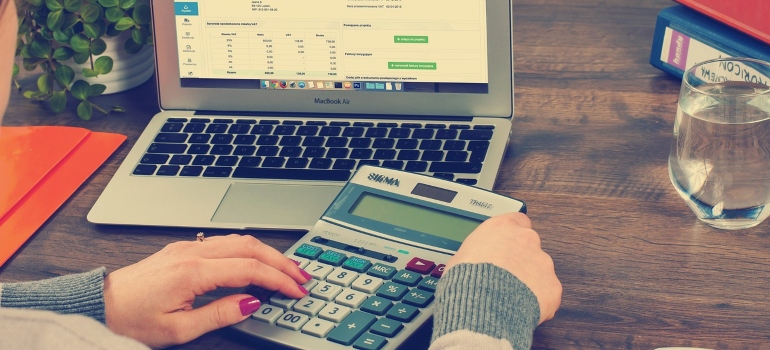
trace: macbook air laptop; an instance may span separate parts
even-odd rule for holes
[[[513,112],[512,1],[472,0],[404,0],[382,1],[340,0],[295,0],[291,1],[201,0],[193,1],[151,0],[160,113],[151,120],[88,215],[88,221],[99,224],[168,226],[206,228],[308,230],[317,220],[358,166],[369,164],[436,176],[491,190],[508,144]]]

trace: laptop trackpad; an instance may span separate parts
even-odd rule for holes
[[[325,185],[286,185],[266,184],[232,183],[217,210],[212,218],[212,222],[243,223],[245,228],[255,228],[285,226],[295,228],[303,226],[308,229],[315,224],[339,192],[343,186]]]

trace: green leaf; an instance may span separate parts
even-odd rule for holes
[[[96,38],[98,39],[94,39],[91,43],[91,54],[95,56],[96,56],[100,55],[104,53],[107,47],[107,46],[106,42],[102,39],[100,38]]]
[[[119,5],[119,1],[117,0],[98,0],[99,4],[106,8],[115,7],[116,7]]]
[[[124,48],[127,52],[131,54],[135,54],[137,53],[142,49],[143,45],[139,44],[137,44],[133,39],[129,39],[124,43]]]
[[[27,91],[23,92],[23,97],[30,99],[35,99],[39,101],[45,100],[45,99],[49,97],[48,95],[39,91]]]
[[[80,15],[83,20],[83,22],[88,23],[94,23],[102,17],[102,12],[101,7],[93,4],[87,4],[82,7]]]
[[[54,52],[52,57],[57,60],[59,61],[63,61],[71,59],[74,54],[74,51],[68,47],[60,47],[53,51]]]
[[[110,112],[125,113],[126,109],[124,107],[120,106],[113,106],[110,111]]]
[[[87,53],[90,48],[90,40],[84,35],[79,33],[75,35],[70,39],[70,45],[76,53]]]
[[[134,20],[132,18],[128,17],[124,17],[122,18],[116,22],[115,27],[118,30],[122,31],[130,28],[134,26],[135,24]]]
[[[61,113],[66,108],[67,100],[66,93],[65,89],[60,91],[57,91],[52,94],[50,101],[50,107],[54,113]]]
[[[125,16],[125,12],[121,9],[118,7],[110,7],[112,8],[108,8],[105,12],[105,16],[109,22],[116,22]]]
[[[65,44],[69,44],[71,37],[67,35],[67,32],[59,31],[55,31],[53,34],[54,38],[58,43]]]
[[[77,63],[78,64],[82,64],[86,62],[90,59],[91,56],[89,52],[84,52],[82,53],[75,53],[73,56],[73,61]]]
[[[20,70],[16,62],[15,64],[14,62],[13,66],[13,70],[12,77],[14,77],[18,74]]]
[[[129,9],[135,6],[136,2],[136,0],[120,0],[120,7],[124,9]]]
[[[66,10],[73,13],[78,12],[81,8],[83,4],[83,0],[64,0],[64,5]]]
[[[79,118],[86,121],[90,120],[92,116],[93,111],[91,103],[87,101],[83,101],[78,105],[77,109],[77,113]]]
[[[93,22],[95,23],[84,23],[83,28],[84,26],[83,33],[89,38],[90,38],[94,39],[100,37],[103,33],[103,29],[102,25],[98,22]]]
[[[151,10],[149,6],[145,4],[141,4],[136,6],[136,7],[133,11],[132,17],[137,24],[141,25],[148,25],[151,21]]]
[[[36,38],[29,46],[29,52],[33,57],[44,58],[49,58],[51,50],[51,46],[50,42],[42,38]]]
[[[91,78],[96,77],[100,74],[98,72],[89,68],[83,68],[82,71],[83,76],[87,78]]]
[[[61,10],[65,7],[64,6],[61,0],[45,0],[46,6],[50,11],[57,11]]]
[[[23,45],[19,50],[19,54],[22,58],[29,59],[33,57],[31,53],[30,52],[30,45]]]
[[[98,58],[97,58],[94,63],[94,70],[100,74],[106,74],[112,71],[113,67],[113,60],[111,57],[103,56]]]
[[[134,28],[132,31],[132,38],[134,42],[141,45],[145,44],[146,37],[143,32],[142,29],[138,28]]]
[[[75,26],[80,20],[76,15],[72,14],[69,14],[65,15],[63,23],[60,29],[63,31],[68,30]]]
[[[39,32],[41,38],[45,39],[43,40],[51,41],[54,39],[53,36],[53,31],[49,29],[46,27],[42,28],[41,28]]]
[[[90,91],[90,84],[82,80],[76,80],[73,84],[70,90],[71,94],[77,99],[82,100],[86,100]]]
[[[56,10],[58,11],[53,11],[48,14],[47,21],[47,26],[50,30],[55,31],[59,29],[62,25],[64,21],[64,15],[63,10]]]
[[[89,95],[89,97],[94,97],[103,94],[106,89],[106,86],[102,84],[92,84],[90,88]]]
[[[38,77],[37,84],[38,90],[43,93],[49,93],[51,89],[51,82],[48,74],[43,74]]]
[[[74,80],[75,74],[74,70],[68,66],[62,65],[57,68],[55,73],[55,77],[58,83],[64,88],[68,87],[72,82]]]

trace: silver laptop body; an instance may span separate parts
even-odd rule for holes
[[[278,1],[212,0],[185,1],[151,0],[160,112],[151,120],[88,215],[89,222],[100,224],[168,226],[206,228],[304,230],[312,227],[346,182],[342,179],[307,179],[290,169],[280,178],[254,178],[252,169],[233,170],[227,178],[208,172],[195,176],[160,176],[139,171],[149,168],[185,168],[160,164],[153,153],[169,124],[188,124],[195,120],[226,121],[233,124],[326,125],[336,122],[375,127],[379,125],[444,125],[457,128],[494,130],[480,171],[461,175],[477,187],[492,189],[508,143],[513,113],[512,1],[472,0],[404,0],[390,3],[340,0],[282,2]],[[443,177],[431,167],[422,172]],[[144,164],[150,157],[154,166]]]

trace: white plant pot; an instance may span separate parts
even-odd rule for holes
[[[106,86],[105,94],[109,94],[116,93],[128,90],[142,84],[152,77],[154,70],[154,53],[151,45],[145,45],[137,54],[131,54],[125,51],[124,44],[131,36],[130,31],[124,31],[120,35],[113,37],[106,36],[102,38],[107,45],[107,49],[102,55],[93,57],[95,59],[101,56],[108,56],[112,58],[114,63],[112,71],[107,74],[87,78],[82,75],[82,68],[91,68],[90,61],[79,65],[72,62],[71,66],[75,71],[75,80],[84,80],[92,84],[102,84]]]

